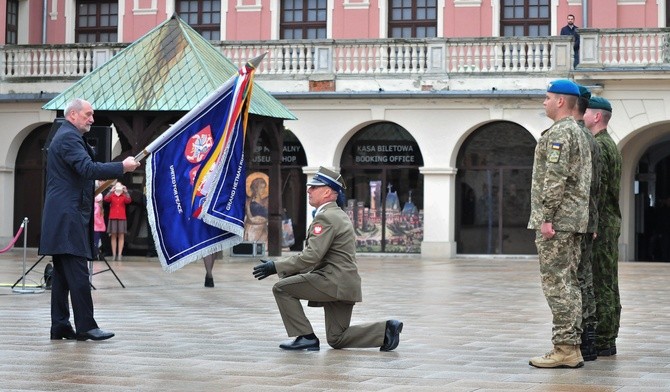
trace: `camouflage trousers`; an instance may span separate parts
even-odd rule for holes
[[[591,326],[595,328],[597,322],[596,315],[596,301],[594,293],[593,280],[592,263],[593,233],[582,234],[580,243],[581,247],[581,255],[578,270],[578,278],[581,292],[582,304],[582,329]]]
[[[596,336],[596,345],[598,349],[608,348],[615,344],[620,324],[621,306],[618,281],[618,240],[620,232],[620,227],[606,227],[601,230],[594,242],[592,259],[594,291],[596,302],[596,315],[597,321]]]
[[[577,275],[580,253],[580,245],[581,235],[570,232],[558,232],[550,239],[544,239],[539,231],[536,231],[536,243],[539,259],[542,288],[553,316],[552,341],[553,345],[580,345],[582,331],[581,324],[582,314],[581,293]]]

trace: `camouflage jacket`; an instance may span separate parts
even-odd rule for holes
[[[587,233],[592,233],[597,232],[599,214],[598,207],[598,203],[600,184],[601,169],[600,164],[600,148],[594,137],[588,128],[586,128],[583,120],[577,120],[578,126],[579,124],[585,134],[589,144],[589,148],[591,155],[592,169],[589,200],[589,218],[587,228]]]
[[[531,212],[528,228],[539,230],[543,222],[552,222],[554,230],[559,231],[586,233],[589,216],[588,210],[591,175],[591,157],[586,136],[572,116],[557,121],[547,130],[541,136],[536,147],[533,169],[531,191]]]
[[[621,215],[619,205],[619,198],[621,174],[622,159],[621,155],[616,146],[616,144],[608,133],[606,129],[596,133],[595,138],[600,148],[600,160],[602,169],[600,181],[599,200],[599,228],[606,227],[618,227],[621,223]]]

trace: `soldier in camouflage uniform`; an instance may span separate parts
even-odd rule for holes
[[[578,274],[582,298],[582,339],[580,348],[584,361],[591,361],[597,359],[596,342],[596,302],[594,294],[592,266],[591,259],[594,234],[597,230],[598,220],[598,196],[600,176],[600,168],[599,161],[600,149],[594,137],[585,125],[583,118],[584,114],[587,109],[591,93],[586,87],[579,85],[580,94],[574,115],[575,119],[586,136],[591,154],[592,168],[589,199],[589,218],[586,232],[581,238],[581,253]]]
[[[618,333],[620,321],[621,307],[618,284],[618,239],[620,234],[621,220],[621,215],[619,207],[619,198],[622,158],[613,140],[607,131],[607,126],[612,114],[611,104],[606,99],[599,97],[592,97],[584,117],[585,123],[595,137],[600,149],[600,159],[602,170],[600,181],[599,210],[599,220],[597,234],[593,247],[592,264],[593,262],[594,289],[597,307],[596,347],[598,356],[608,356],[616,354],[616,340]]]
[[[591,157],[586,137],[572,116],[579,92],[578,86],[572,81],[563,79],[552,82],[547,89],[544,105],[547,116],[556,122],[540,136],[535,152],[531,192],[531,213],[528,228],[536,230],[536,244],[539,258],[542,288],[553,316],[552,341],[554,347],[552,351],[543,356],[531,358],[529,364],[536,367],[545,368],[566,367],[573,368],[583,366],[583,359],[579,347],[581,340],[581,293],[577,276],[580,253],[580,234],[587,231],[589,192],[592,171],[582,169],[591,167]]]

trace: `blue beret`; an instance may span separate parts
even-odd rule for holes
[[[593,109],[598,109],[605,110],[611,112],[612,112],[612,108],[610,103],[607,99],[600,97],[596,96],[592,96],[589,101],[588,108]]]
[[[591,98],[591,92],[585,87],[581,85],[578,85],[579,90],[580,94],[580,97],[583,98],[587,99],[587,100]]]
[[[561,79],[550,82],[546,92],[549,92],[558,94],[571,95],[579,97],[580,96],[580,92],[579,88],[577,84],[567,79]]]

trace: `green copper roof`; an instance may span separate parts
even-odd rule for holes
[[[237,72],[238,68],[198,33],[177,16],[173,16],[118,53],[107,62],[84,77],[43,106],[47,110],[63,110],[68,101],[74,98],[82,98],[90,101],[96,111],[188,111]],[[249,113],[270,117],[288,119],[297,119],[288,109],[257,84],[254,85]]]

